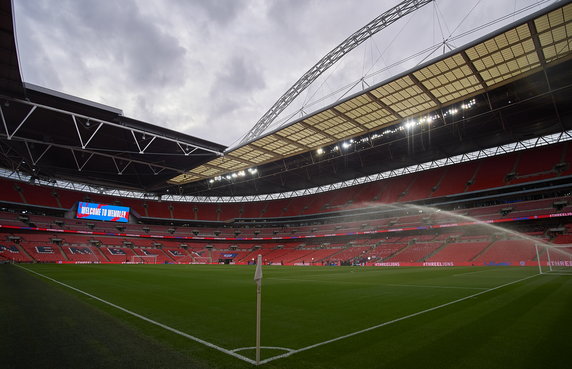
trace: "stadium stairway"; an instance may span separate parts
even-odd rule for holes
[[[19,251],[21,253],[27,257],[32,261],[38,261],[26,250],[25,249],[25,248],[18,244],[15,244],[15,245]]]
[[[438,247],[420,260],[418,261],[423,262],[424,262],[436,255],[445,248],[447,247],[447,242],[445,241]]]
[[[101,257],[101,260],[109,262],[110,260],[105,253],[103,253],[100,247],[95,246],[95,247],[91,248],[95,250],[96,250],[97,254]]]
[[[354,246],[345,246],[347,247],[343,247],[339,250],[333,254],[329,256],[328,260],[336,260],[338,256],[344,252],[345,251],[353,247]]]
[[[408,243],[408,244],[401,248],[385,258],[380,261],[386,262],[384,261],[389,261],[394,258],[395,258],[410,248],[415,244],[413,243]]]
[[[493,240],[486,246],[477,254],[472,258],[468,261],[470,262],[473,262],[483,255],[494,245],[497,240]]]
[[[160,249],[157,249],[161,254],[165,256],[165,260],[168,262],[176,263],[175,259],[168,253],[163,250],[162,248],[158,248]]]
[[[65,261],[70,261],[69,257],[68,256],[64,251],[63,247],[62,246],[57,244],[53,244],[53,247],[57,249],[60,253]]]

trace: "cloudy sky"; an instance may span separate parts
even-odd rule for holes
[[[237,142],[291,85],[327,53],[351,34],[400,1],[396,0],[140,0],[14,0],[20,65],[24,81],[122,109],[127,116],[227,145]],[[551,1],[506,0],[438,0],[382,31],[344,58],[300,96],[280,118],[284,119],[301,111],[308,112],[370,84],[384,80],[425,60],[439,55],[450,47],[456,47],[554,2]],[[529,9],[479,32],[454,40],[402,63],[407,57],[483,24],[527,7]],[[364,83],[353,83],[368,75]]]

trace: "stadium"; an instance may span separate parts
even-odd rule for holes
[[[432,1],[404,1],[380,15],[335,48],[298,80],[235,146],[227,146],[125,116],[120,109],[27,83],[21,78],[12,0],[1,0],[0,95],[0,281],[1,363],[8,368],[307,368],[569,368],[572,345],[567,336],[572,325],[572,125],[572,3],[558,0],[458,47],[430,57],[417,65],[275,126],[274,119],[316,78],[367,38]]]

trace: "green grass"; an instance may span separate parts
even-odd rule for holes
[[[262,345],[298,350],[474,295],[470,298],[371,330],[273,360],[262,366],[270,368],[560,368],[569,368],[571,344],[569,333],[572,322],[572,276],[537,275],[534,268],[487,267],[421,268],[280,267],[264,267],[263,292]],[[0,266],[1,326],[0,357],[8,361],[8,367],[79,367],[252,368],[251,364],[144,321],[94,299],[14,266]],[[255,298],[254,267],[241,266],[171,265],[38,265],[24,267],[228,350],[255,346]],[[264,349],[261,358],[266,359],[286,352],[274,349]],[[29,355],[37,344],[43,347],[41,355]],[[243,350],[240,354],[253,359],[255,350]],[[490,291],[489,289],[526,278],[533,277]],[[82,360],[90,365],[77,365]]]

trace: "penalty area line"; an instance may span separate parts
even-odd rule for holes
[[[521,282],[540,275],[541,274],[535,274],[530,276],[495,287],[446,303],[414,313],[389,321],[370,327],[354,332],[308,346],[282,354],[260,361],[260,364],[264,364],[278,359],[288,357],[294,354],[305,351],[354,336],[364,333],[414,317],[433,311],[473,298],[478,296],[504,287]]]
[[[231,351],[199,338],[188,334],[166,325],[134,312],[86,292],[47,276],[24,267],[17,264],[18,267],[58,284],[94,299],[140,319],[174,333],[211,348],[249,363],[252,364],[257,364],[254,360],[250,359],[235,352]]]

